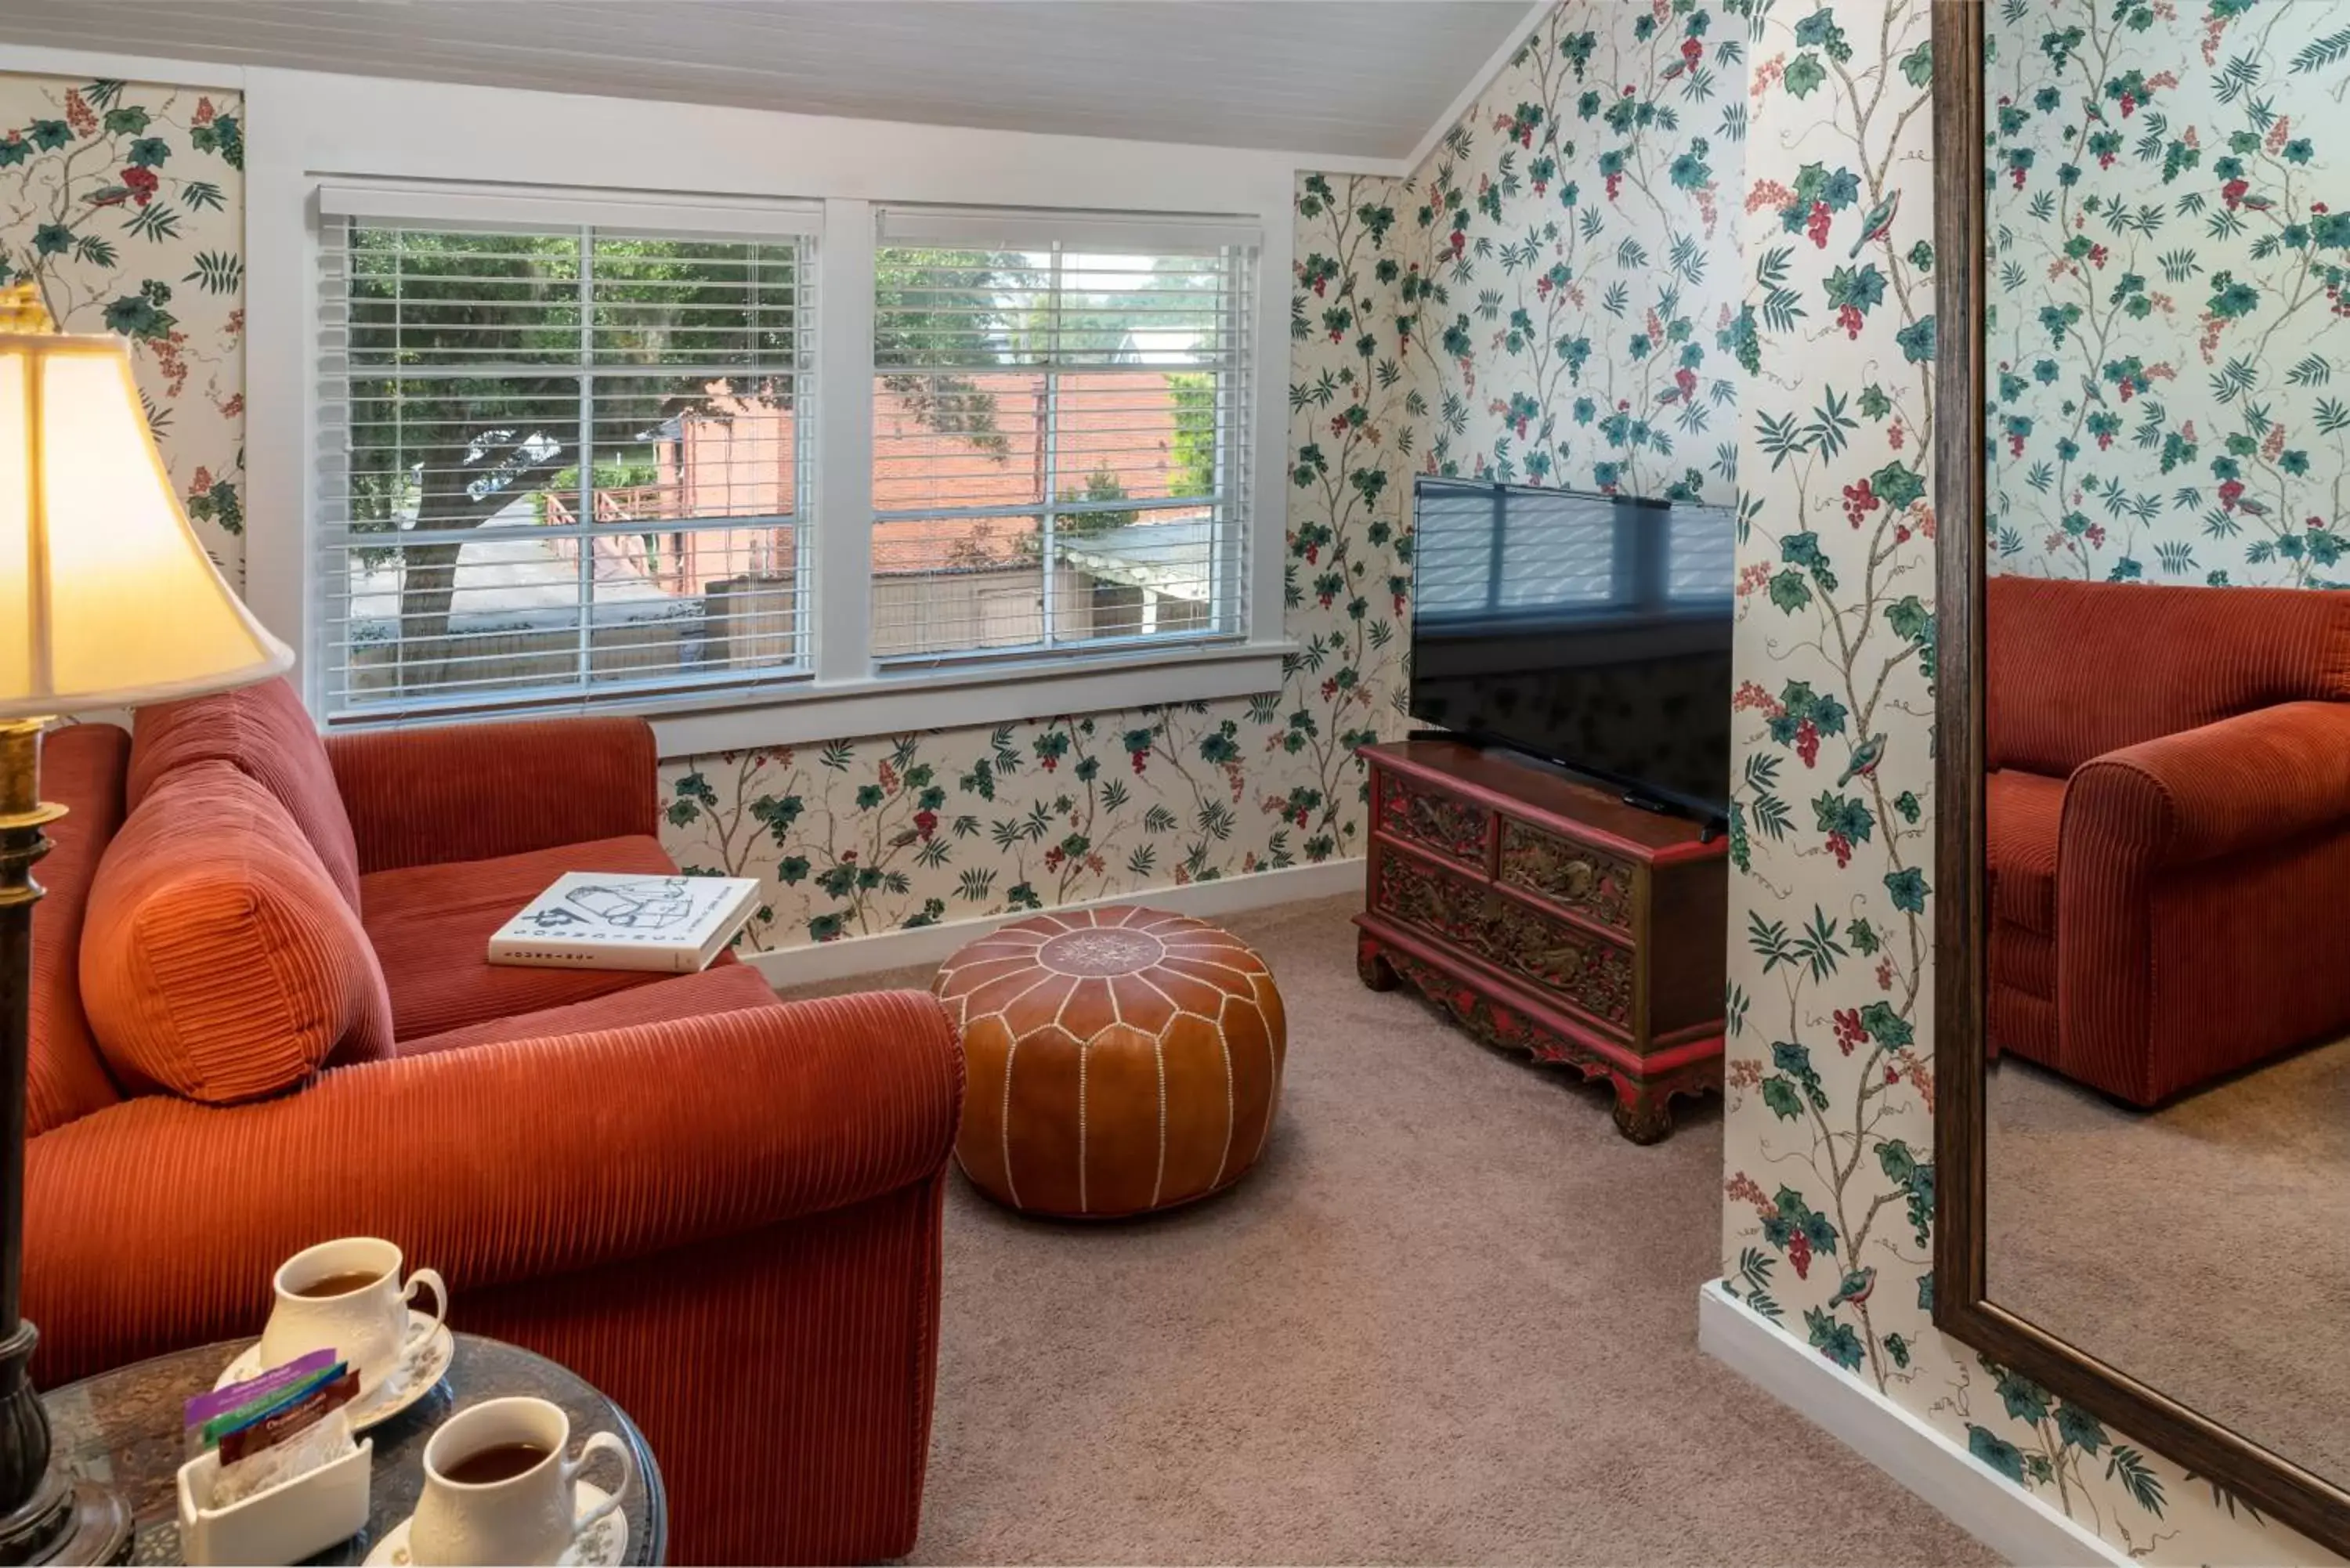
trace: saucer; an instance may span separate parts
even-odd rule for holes
[[[411,1407],[437,1386],[449,1370],[454,1353],[453,1334],[444,1323],[411,1348],[402,1361],[370,1395],[348,1406],[348,1421],[355,1436]],[[216,1379],[215,1389],[256,1376],[263,1371],[258,1341],[235,1358]],[[411,1308],[409,1314],[411,1326],[431,1322],[430,1315]]]
[[[629,1524],[625,1510],[619,1510],[591,1526],[556,1560],[559,1568],[619,1568],[628,1555]],[[410,1568],[413,1562],[408,1542],[413,1514],[397,1523],[370,1551],[364,1561],[369,1568]],[[578,1480],[576,1484],[576,1507],[582,1511],[601,1504],[609,1494],[589,1482]]]

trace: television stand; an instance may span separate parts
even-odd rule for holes
[[[1586,774],[1565,763],[1494,736],[1474,732],[1457,732],[1436,728],[1415,728],[1405,732],[1407,742],[1451,742],[1510,757],[1526,766],[1550,771],[1556,776],[1607,790],[1619,788],[1602,775]],[[1686,816],[1700,825],[1700,842],[1711,843],[1713,837],[1727,831],[1727,819],[1718,814],[1697,815],[1693,808],[1647,793],[1637,787],[1623,788],[1617,798],[1625,805],[1654,815]]]
[[[1728,847],[1705,825],[1649,811],[1543,765],[1449,736],[1377,744],[1362,750],[1371,775],[1366,909],[1358,917],[1358,974],[1376,992],[1407,981],[1479,1040],[1611,1082],[1617,1129],[1635,1143],[1655,1143],[1671,1131],[1670,1098],[1718,1088],[1722,1075]]]

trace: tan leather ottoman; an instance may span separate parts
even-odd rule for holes
[[[1033,917],[967,944],[942,967],[932,987],[959,1027],[968,1063],[968,1088],[955,1153],[972,1181],[993,1198],[1022,1211],[1066,1217],[1118,1217],[1170,1207],[1211,1194],[1235,1181],[1260,1156],[1277,1109],[1286,1045],[1283,1005],[1265,963],[1239,939],[1191,917],[1122,906]]]

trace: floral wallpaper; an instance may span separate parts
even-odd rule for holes
[[[2327,1553],[2075,1407],[1933,1329],[1931,1236],[1936,1165],[1931,1030],[1932,683],[1935,678],[1930,376],[1934,354],[1929,18],[1926,0],[1753,5],[1750,134],[1745,161],[1745,302],[1761,362],[1742,386],[1738,687],[1725,1144],[1724,1282],[1731,1293],[1876,1394],[1898,1403],[2126,1553],[2153,1562],[2329,1561]],[[2092,241],[2079,254],[2101,290],[2119,286],[2117,249],[2100,273]],[[1999,17],[2036,30],[2051,7],[2012,0]],[[2140,89],[2128,85],[2105,106],[2117,120]],[[2147,0],[2121,0],[2116,13],[2168,10]],[[2045,289],[2051,263],[2022,263]]]
[[[1746,125],[1744,36],[1710,5],[1570,4],[1554,11],[1412,182],[1409,219],[1438,238],[1433,271],[1411,262],[1399,280],[1399,332],[1431,344],[1432,381],[1419,389],[1430,423],[1420,466],[1427,472],[1728,504],[1735,498],[1737,385],[1755,339],[1739,317],[1738,213],[1724,210],[1721,193],[1734,185]]]
[[[35,282],[54,318],[68,332],[120,332],[131,337],[137,380],[166,466],[205,545],[233,584],[242,581],[244,511],[244,111],[240,94],[220,89],[0,74],[0,283]]]
[[[2350,75],[2350,17],[2335,5],[2215,0],[2205,5],[2055,0],[1991,29],[1989,198],[1993,245],[1993,558],[2002,571],[2220,585],[2340,586],[2345,581],[2344,506],[2350,472],[2350,391],[2334,376],[2349,367],[2350,192],[2337,127]]]

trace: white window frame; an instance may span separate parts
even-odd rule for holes
[[[1229,389],[1250,412],[1264,389],[1246,327],[1256,306],[1257,261],[1263,236],[1254,226],[1232,222],[1130,213],[1011,212],[893,204],[878,211],[877,248],[895,246],[1022,250],[1050,254],[1056,289],[1066,256],[1088,251],[1114,254],[1224,254],[1231,270],[1222,349],[1230,361],[1220,368],[1219,401]],[[1249,623],[1247,561],[1254,542],[1249,536],[1255,453],[1245,422],[1218,426],[1218,493],[1207,499],[1234,523],[1231,533],[1213,535],[1210,626],[1156,643],[1136,637],[1087,648],[1055,648],[1053,573],[1044,574],[1044,647],[1007,651],[977,647],[875,656],[876,669],[883,672],[948,671],[968,664],[1129,658],[1178,659],[1194,649],[1244,641]],[[1048,556],[1055,520],[1094,504],[1070,502],[1050,478],[1036,504],[983,508],[951,504],[927,509],[929,515],[958,519],[990,514],[1042,517]],[[921,521],[924,511],[874,511],[873,525]],[[1049,367],[1043,372],[1048,387],[1085,373]],[[1135,503],[1145,508],[1194,504],[1189,499]],[[868,391],[880,370],[868,357]],[[1039,441],[1057,441],[1057,431],[1038,431]]]
[[[347,522],[329,526],[313,514],[313,594],[327,607],[313,641],[317,710],[332,728],[364,728],[569,710],[623,711],[675,701],[707,701],[808,679],[808,574],[796,568],[811,514],[811,447],[820,391],[810,353],[794,352],[795,481],[790,511],[774,515],[710,515],[679,519],[680,532],[725,532],[785,524],[793,529],[796,607],[794,638],[798,657],[784,667],[723,679],[666,669],[636,688],[622,677],[579,682],[553,681],[467,693],[424,691],[354,703],[348,695],[354,626],[326,579],[348,568],[354,532]],[[433,233],[541,233],[803,244],[803,265],[795,275],[798,308],[812,301],[822,222],[821,207],[810,202],[682,201],[662,196],[583,192],[492,192],[467,187],[371,182],[320,183],[316,197],[323,257],[327,226],[345,223]],[[322,410],[357,380],[374,379],[380,372],[349,363],[350,278],[340,299],[326,296],[324,275],[315,379]],[[346,429],[327,421],[317,455],[316,508],[348,483]],[[588,587],[594,527],[583,521],[547,535],[579,539],[580,623],[577,629],[581,674],[587,672],[594,604]],[[581,374],[593,385],[585,349],[589,321],[583,292]],[[596,453],[583,441],[582,483],[588,483]],[[559,377],[572,367],[549,363],[544,372]],[[582,390],[581,418],[588,419],[589,394]]]
[[[249,600],[266,624],[303,651],[306,695],[318,712],[315,527],[317,278],[320,186],[404,182],[463,189],[492,204],[588,192],[653,204],[807,202],[822,212],[816,252],[814,499],[802,568],[811,580],[808,674],[802,679],[629,706],[653,721],[662,755],[958,727],[1276,691],[1295,646],[1284,628],[1288,410],[1276,368],[1287,365],[1294,184],[1303,160],[1282,153],[930,127],[255,68],[245,73],[248,119],[299,130],[251,140],[247,173]],[[1247,225],[1258,238],[1250,349],[1255,373],[1240,636],[1229,641],[883,670],[870,658],[872,259],[878,205],[1082,212],[1118,223],[1222,221]]]

